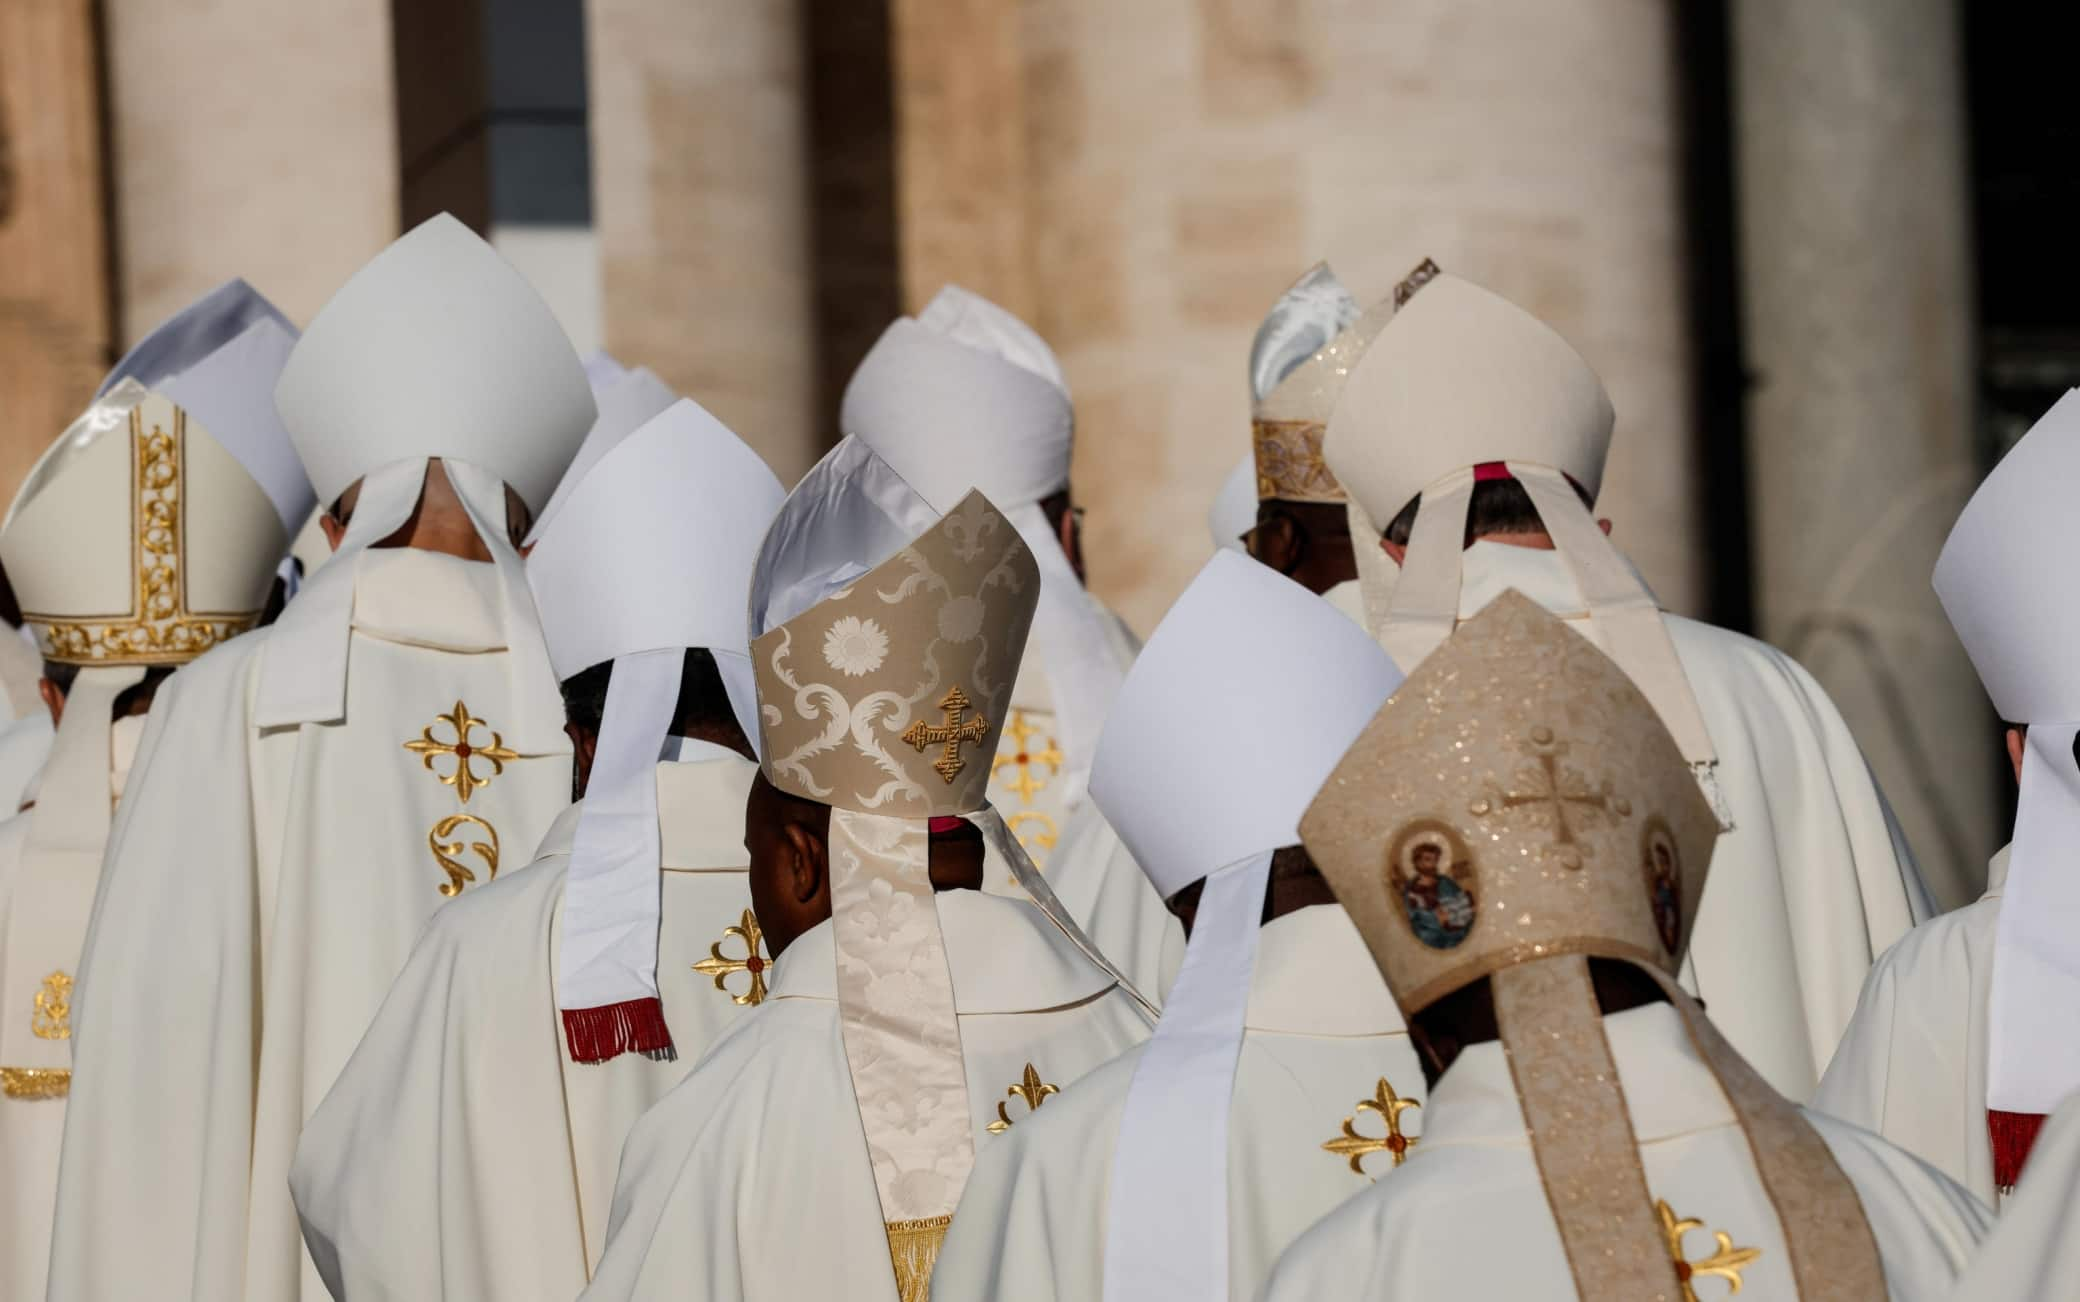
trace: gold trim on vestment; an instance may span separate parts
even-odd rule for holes
[[[1275,420],[1259,418],[1252,421],[1252,444],[1259,500],[1344,504],[1348,499],[1344,489],[1327,467],[1322,453],[1326,424],[1318,420]]]
[[[898,1302],[928,1302],[931,1276],[943,1240],[952,1218],[948,1214],[923,1219],[887,1222],[885,1226],[898,1293]]]
[[[9,1099],[27,1101],[42,1101],[65,1098],[69,1094],[70,1070],[55,1068],[0,1068],[0,1093]]]

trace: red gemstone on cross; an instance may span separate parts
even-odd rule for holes
[[[458,742],[454,750],[455,755],[461,759],[468,759],[472,753],[472,748],[465,742]]]
[[[1392,1152],[1398,1154],[1405,1152],[1408,1146],[1408,1139],[1404,1136],[1396,1134],[1388,1137],[1386,1141],[1387,1148]]]
[[[756,955],[752,955],[746,959],[745,965],[746,971],[754,975],[762,973],[766,964],[762,958]]]
[[[1688,1283],[1692,1277],[1693,1271],[1692,1266],[1686,1262],[1678,1261],[1675,1266],[1677,1276],[1680,1282]]]

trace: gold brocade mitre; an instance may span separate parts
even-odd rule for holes
[[[161,394],[127,379],[103,394],[56,442],[28,474],[0,533],[0,557],[43,656],[51,661],[90,666],[182,664],[258,623],[287,540],[278,512],[261,485],[194,415]]]
[[[766,775],[780,790],[842,809],[907,819],[971,813],[986,804],[988,778],[1041,587],[1037,562],[1008,520],[979,492],[970,491],[938,522],[886,561],[752,642]]]
[[[1675,974],[1702,893],[1719,824],[1652,705],[1606,655],[1521,594],[1511,591],[1496,599],[1421,663],[1362,733],[1301,820],[1302,839],[1358,925],[1403,1010],[1411,1015],[1469,982],[1517,964],[1568,953],[1627,959]]]

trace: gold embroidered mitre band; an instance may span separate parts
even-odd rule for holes
[[[1038,563],[1009,522],[980,492],[970,492],[940,521],[890,558],[826,599],[757,638],[752,644],[766,776],[778,789],[842,809],[909,819],[970,813],[985,805],[991,765],[1039,594]]]
[[[31,470],[0,534],[0,557],[45,659],[79,665],[167,665],[183,663],[257,624],[287,542],[277,511],[260,485],[185,409],[132,381],[123,381],[89,408]]]
[[[1718,823],[1675,742],[1646,697],[1606,655],[1526,597],[1506,591],[1427,657],[1367,726],[1300,822],[1303,841],[1361,931],[1398,1002],[1409,1016],[1478,979],[1490,978],[1500,1034],[1549,1204],[1582,1297],[1682,1297],[1683,1279],[1654,1206],[1590,976],[1589,957],[1632,962],[1660,984],[1739,1119],[1780,1225],[1801,1299],[1884,1297],[1882,1268],[1853,1187],[1805,1119],[1731,1049],[1674,980],[1705,883]]]
[[[1351,369],[1393,313],[1391,301],[1374,306],[1285,377],[1255,405],[1252,415],[1252,442],[1259,499],[1323,503],[1344,503],[1348,496],[1323,459],[1323,445],[1328,419]]]

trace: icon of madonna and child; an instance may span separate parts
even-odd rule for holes
[[[1478,901],[1470,856],[1454,829],[1439,820],[1422,820],[1407,827],[1396,839],[1388,858],[1388,878],[1403,907],[1413,933],[1425,945],[1434,949],[1453,949],[1466,939],[1476,922]]]

